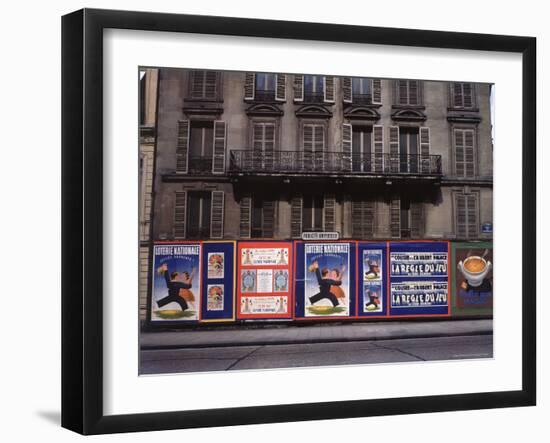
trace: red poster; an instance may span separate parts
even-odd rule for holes
[[[292,318],[293,309],[291,287],[292,277],[292,242],[283,242],[260,241],[256,242],[239,242],[237,256],[238,260],[237,273],[238,319],[265,319]]]

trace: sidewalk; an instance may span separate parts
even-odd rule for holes
[[[188,330],[164,332],[141,332],[140,345],[142,350],[163,349],[196,348],[267,345],[297,344],[383,340],[416,338],[439,337],[492,334],[493,320],[462,320],[418,322],[388,322],[345,324],[323,324],[300,326],[268,327],[264,328],[221,330]]]

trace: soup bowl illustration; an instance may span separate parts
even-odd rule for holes
[[[480,286],[492,267],[492,263],[479,256],[469,256],[465,260],[458,263],[458,268],[461,272],[468,282],[470,286],[475,287]]]

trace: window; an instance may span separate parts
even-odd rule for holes
[[[213,122],[201,122],[191,121],[190,129],[189,156],[189,173],[207,173],[212,171],[213,140]]]
[[[175,193],[174,220],[174,236],[176,239],[183,238],[198,239],[207,238],[223,238],[224,212],[224,191],[182,191]]]
[[[352,238],[356,239],[367,239],[372,238],[374,234],[375,216],[375,202],[358,198],[351,201],[351,207]]]
[[[323,216],[324,200],[322,195],[318,195],[314,196],[311,195],[303,197],[302,218],[302,232],[313,231],[323,231]]]
[[[334,103],[335,92],[334,85],[334,77],[330,76],[308,75],[294,75],[294,102],[324,103]]]
[[[371,88],[371,80],[368,78],[352,78],[352,85],[353,103],[369,103],[372,101]]]
[[[411,105],[413,106],[422,104],[421,93],[422,85],[420,81],[412,80],[397,80],[395,83],[396,88],[395,93],[396,97],[395,104],[400,105]]]
[[[336,230],[336,200],[334,195],[330,194],[321,195],[317,194],[296,195],[291,201],[291,235],[295,238],[299,238],[303,232],[321,231],[332,232]]]
[[[310,123],[305,123],[302,128],[303,162],[302,169],[304,170],[321,171],[325,169],[325,128],[324,124]]]
[[[275,209],[276,203],[273,199],[264,198],[260,196],[253,196],[247,195],[241,199],[240,226],[240,236],[243,238],[274,238],[275,216]]]
[[[352,171],[357,172],[370,172],[372,167],[372,126],[353,126],[352,135]]]
[[[479,224],[478,219],[479,210],[478,203],[478,193],[456,193],[455,198],[456,235],[459,239],[474,239],[479,236],[479,232],[478,228]]]
[[[255,73],[255,99],[260,101],[264,100],[269,101],[273,101],[275,98],[276,74]]]
[[[424,206],[422,202],[412,201],[407,195],[402,195],[393,197],[390,203],[390,222],[391,236],[395,238],[411,238],[418,239],[423,237],[425,224],[424,217]]]
[[[418,128],[399,127],[399,152],[400,162],[399,171],[405,173],[418,173]]]
[[[187,173],[202,174],[206,173],[223,174],[225,170],[226,140],[226,134],[227,130],[225,121],[218,120],[214,121],[201,121],[179,120],[178,125],[176,152],[176,173]]]
[[[190,98],[194,99],[211,100],[216,100],[218,97],[218,72],[214,71],[190,71]]]
[[[312,102],[322,102],[324,99],[324,81],[323,76],[309,75],[304,75],[304,100]]]
[[[451,91],[451,107],[461,109],[471,109],[475,107],[475,91],[474,84],[470,83],[460,83],[456,82],[450,84]]]
[[[455,157],[455,172],[458,177],[475,177],[475,129],[454,129],[453,131],[454,146],[455,152],[454,159]]]
[[[187,227],[186,238],[195,239],[206,238],[210,237],[211,198],[211,192],[188,192],[187,211]]]
[[[145,98],[146,92],[147,71],[142,70],[139,74],[140,74],[140,91],[139,104],[140,104],[139,111],[139,124],[144,126],[145,120],[145,108],[146,102]]]

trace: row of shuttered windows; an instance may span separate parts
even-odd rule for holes
[[[224,210],[225,196],[223,191],[182,191],[175,193],[174,222],[174,235],[175,239],[190,238],[207,238],[220,239],[224,237]],[[336,231],[336,221],[337,201],[335,195],[327,194],[323,196],[313,195],[295,195],[290,202],[290,230],[292,238],[300,238],[303,231],[330,232]],[[277,201],[246,195],[240,199],[239,238],[274,238],[277,220]],[[425,218],[424,203],[412,201],[396,195],[390,200],[390,232],[392,238],[422,238],[425,232]],[[455,214],[455,233],[458,238],[470,239],[477,238],[479,234],[479,195],[475,193],[458,193],[454,194]],[[371,239],[375,235],[376,201],[351,200],[351,220],[352,238]]]
[[[387,127],[386,132],[382,125],[365,126],[342,124],[342,159],[349,159],[351,169],[354,156],[361,159],[360,168],[369,167],[362,172],[381,171],[383,167],[382,160],[386,136],[392,171],[409,172],[429,172],[430,138],[430,127],[418,127],[414,128],[394,126]],[[194,167],[189,161],[198,158],[207,161],[206,169],[213,174],[225,174],[227,145],[227,126],[225,121],[218,120],[210,123],[200,122],[196,124],[188,120],[180,120],[178,124],[176,155],[176,173],[186,173]],[[454,160],[454,172],[457,177],[474,177],[476,173],[476,128],[453,128]],[[265,153],[274,152],[278,144],[277,137],[277,126],[275,121],[251,123],[252,141],[252,150]],[[301,125],[301,139],[303,152],[322,153],[328,150],[326,124],[312,122]],[[404,169],[399,163],[404,154],[411,156],[414,162],[409,159]],[[373,160],[366,163],[365,158]]]
[[[245,76],[244,96],[245,100],[263,100],[286,101],[286,74],[274,74],[247,72]],[[298,102],[314,100],[330,103],[335,102],[335,77],[314,75],[293,75],[294,101]],[[343,101],[347,103],[360,102],[375,104],[382,104],[382,79],[341,77]],[[215,71],[190,71],[189,94],[191,98],[205,100],[216,100],[221,98],[219,73]],[[416,80],[394,80],[394,101],[396,105],[412,106],[423,105],[423,82]],[[449,84],[450,107],[461,109],[474,109],[476,105],[475,84],[454,82]]]

